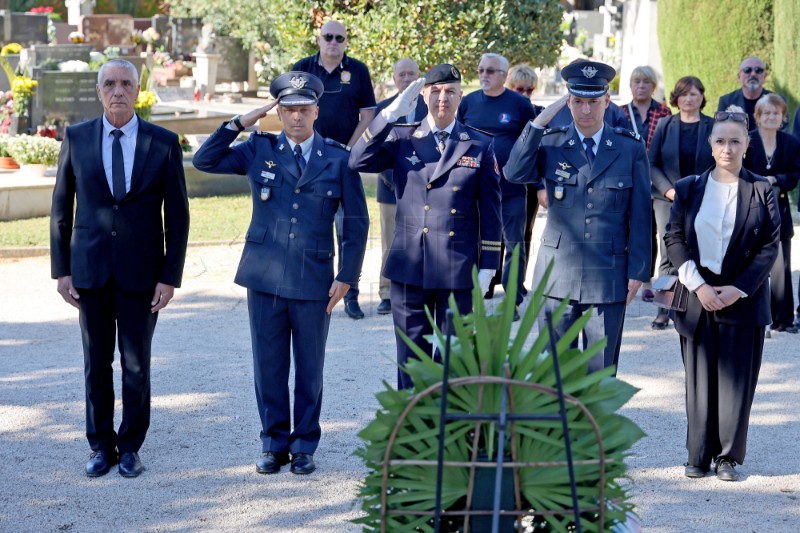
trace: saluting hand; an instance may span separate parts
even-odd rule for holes
[[[330,299],[328,304],[326,308],[326,313],[330,314],[336,305],[345,295],[350,288],[350,285],[336,280],[335,279],[329,290],[329,295]]]
[[[533,121],[534,125],[541,127],[546,127],[550,122],[567,103],[570,94],[566,94],[545,108]]]
[[[240,116],[240,121],[243,127],[247,128],[257,123],[260,119],[265,117],[269,111],[273,109],[278,103],[278,99],[274,99],[266,105],[255,109],[245,114]]]
[[[389,122],[395,122],[399,119],[408,115],[414,111],[416,107],[417,99],[425,83],[425,78],[419,78],[413,82],[390,104],[382,111],[382,116]]]

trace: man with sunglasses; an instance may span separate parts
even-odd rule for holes
[[[751,129],[755,123],[755,119],[754,115],[756,102],[764,95],[771,92],[763,87],[767,73],[764,62],[756,57],[752,56],[743,60],[740,65],[738,73],[738,79],[741,84],[741,88],[720,97],[718,105],[718,111],[724,111],[728,110],[730,106],[737,106],[742,109],[748,114],[749,124]],[[781,129],[786,130],[786,124]]]
[[[376,102],[368,68],[365,64],[344,54],[347,47],[347,36],[345,27],[339,21],[331,20],[320,27],[318,38],[319,52],[297,62],[291,70],[308,72],[320,79],[324,85],[324,92],[319,101],[319,115],[314,127],[321,136],[330,138],[348,146],[352,147],[375,115]],[[358,303],[359,289],[356,283],[350,289],[344,298],[345,312],[351,319],[361,319],[365,316]],[[336,227],[337,235],[341,236],[342,224],[342,211],[336,214]],[[340,244],[338,253],[340,269],[342,253]]]
[[[478,68],[478,76],[481,90],[470,93],[462,99],[458,109],[458,120],[462,123],[493,135],[495,156],[500,170],[506,164],[511,148],[527,123],[536,116],[533,106],[528,98],[504,87],[509,68],[508,60],[500,54],[486,53],[481,56]],[[503,239],[505,247],[505,260],[492,282],[492,286],[497,284],[501,278],[504,289],[508,294],[508,279],[514,247],[520,245],[519,275],[516,291],[516,306],[521,305],[524,295],[523,285],[526,269],[526,259],[524,239],[526,220],[526,185],[514,184],[502,178],[502,170],[501,176]],[[515,319],[520,318],[517,311]],[[493,287],[488,290],[493,293]]]

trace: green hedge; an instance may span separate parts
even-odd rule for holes
[[[707,107],[703,110],[710,115],[716,110],[719,97],[740,87],[737,77],[738,67],[743,58],[754,55],[765,61],[769,73],[773,73],[773,2],[786,5],[786,10],[797,12],[796,0],[720,0],[708,1],[686,0],[659,0],[658,5],[658,35],[661,51],[666,95],[670,92],[679,78],[686,75],[694,75],[701,79],[706,89]],[[793,23],[786,19],[786,39],[790,39],[790,24],[796,24],[796,17]],[[766,86],[770,87],[774,81],[774,77],[768,76]],[[793,39],[797,40],[796,25]]]
[[[796,0],[774,0],[774,66],[773,79],[776,91],[785,96],[790,108],[789,121],[793,119],[795,110],[800,102],[800,3]]]

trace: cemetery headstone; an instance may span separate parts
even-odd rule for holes
[[[241,40],[235,38],[218,36],[216,39],[216,48],[215,52],[221,55],[221,59],[218,65],[217,74],[217,83],[241,82],[248,81],[249,52],[243,49]]]
[[[97,96],[96,90],[97,72],[71,72],[45,71],[34,67],[33,76],[39,83],[38,87],[33,99],[31,113],[31,125],[34,129],[40,125],[56,125],[59,137],[63,137],[64,128],[69,125],[78,123],[99,116],[102,112],[102,105]]]
[[[172,25],[172,55],[176,58],[189,56],[194,54],[200,41],[203,23],[201,18],[192,18],[170,17],[170,22]]]
[[[7,43],[10,42],[16,42],[25,47],[35,44],[48,42],[47,30],[48,14],[15,13],[7,10],[0,11],[0,12],[0,41]]]

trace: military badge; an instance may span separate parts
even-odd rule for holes
[[[474,157],[467,156],[463,156],[456,162],[456,166],[471,168],[480,168],[480,162]]]
[[[599,71],[595,68],[591,66],[585,66],[581,71],[584,75],[585,77],[590,79],[594,77],[597,73]]]
[[[278,165],[277,164],[272,161],[265,161],[265,163],[270,169]],[[283,146],[282,144],[281,146]]]
[[[271,189],[268,187],[262,187],[260,191],[260,199],[263,201],[267,201],[270,199],[271,195]]]
[[[459,134],[459,139],[462,141],[466,141],[470,139],[469,135],[465,132],[463,132]]]
[[[564,187],[562,186],[556,186],[554,189],[554,198],[557,200],[562,200],[564,197]]]
[[[612,141],[609,139],[606,140],[606,145],[609,147],[613,146],[612,145]]]
[[[570,139],[568,142],[569,147],[570,146],[574,146],[575,145],[575,141],[574,139]]]
[[[421,162],[421,161],[417,156],[415,152],[409,157],[405,158],[413,165],[415,165]]]
[[[300,89],[302,88],[306,85],[307,81],[305,78],[298,76],[294,76],[290,79],[290,83],[294,89]]]
[[[563,170],[567,170],[565,169],[571,168],[571,165],[569,163],[563,162],[558,162],[558,164],[561,168]]]
[[[266,181],[275,179],[275,174],[270,172],[264,171],[261,172],[261,177]]]
[[[348,71],[342,71],[341,74],[341,82],[347,84],[349,84],[351,80],[351,73]]]
[[[321,150],[317,150],[317,152],[316,152],[319,157],[323,157],[321,156],[323,155]]]
[[[278,148],[281,151],[285,150],[284,149],[284,144],[280,144]]]
[[[424,137],[425,136],[425,132],[423,131],[419,131],[419,130],[414,132],[413,137],[420,139]]]

